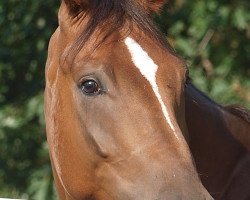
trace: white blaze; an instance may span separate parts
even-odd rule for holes
[[[174,127],[171,121],[169,114],[160,94],[159,89],[156,82],[156,75],[158,68],[158,67],[154,62],[149,56],[147,52],[142,49],[142,48],[136,41],[129,37],[125,38],[125,43],[127,46],[132,58],[132,60],[135,65],[139,70],[144,77],[148,80],[151,85],[154,92],[161,106],[162,110],[163,113],[167,122],[173,131],[175,132]]]
[[[4,198],[0,198],[0,200],[25,200],[23,199],[16,199]]]

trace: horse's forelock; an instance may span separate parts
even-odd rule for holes
[[[138,0],[139,3],[149,12],[156,12],[158,13],[163,6],[167,1],[168,0]]]
[[[99,4],[104,0],[64,0],[66,4],[67,4],[70,9],[70,11],[74,14],[78,12],[82,9],[86,9],[90,7],[94,4]],[[146,11],[153,12],[158,12],[163,6],[167,1],[168,0],[134,0],[132,1],[136,2],[142,6]]]
[[[127,25],[127,32],[130,32],[131,26],[128,24],[135,24],[143,33],[148,35],[158,41],[169,49],[171,53],[175,53],[173,49],[166,41],[162,34],[157,29],[152,21],[151,17],[147,11],[143,5],[142,7],[142,2],[159,7],[162,2],[163,5],[164,0],[154,1],[150,0],[146,1],[140,0],[137,1],[133,0],[64,0],[67,5],[68,6],[73,17],[80,12],[86,12],[89,16],[89,20],[87,24],[83,29],[81,33],[72,46],[70,53],[74,58],[79,52],[83,46],[93,34],[97,28],[101,30],[102,34],[102,38],[96,46],[97,47],[101,44],[114,32],[116,32],[124,28],[125,22]]]

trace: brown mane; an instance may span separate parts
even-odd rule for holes
[[[250,110],[247,109],[236,105],[227,105],[229,106],[225,106],[224,109],[234,115],[244,120],[249,123],[250,123]]]
[[[191,85],[199,94],[205,98],[210,102],[230,113],[244,120],[249,123],[250,123],[250,110],[247,109],[243,107],[236,105],[228,105],[224,106],[220,104],[217,103],[210,98],[202,92],[195,87],[192,82],[191,78],[188,75],[186,82],[186,86]]]
[[[176,55],[174,50],[166,40],[162,33],[158,30],[152,21],[150,16],[141,5],[137,2],[133,0],[125,0],[121,1],[113,0],[91,0],[87,5],[86,2],[87,1],[79,0],[79,4],[76,4],[69,0],[65,0],[66,4],[69,6],[72,17],[77,17],[79,13],[84,12],[85,14],[90,16],[90,20],[88,22],[86,27],[82,31],[80,35],[76,40],[71,49],[74,57],[82,48],[97,28],[101,28],[101,32],[105,34],[104,35],[100,43],[97,44],[97,47],[109,37],[112,33],[121,30],[125,24],[128,28],[128,34],[131,30],[134,23],[139,29],[146,34],[153,38],[161,44],[165,46],[172,54]]]

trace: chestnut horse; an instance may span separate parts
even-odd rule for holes
[[[217,104],[198,90],[190,83],[188,83],[185,89],[186,113],[186,120],[189,133],[189,145],[202,181],[206,188],[215,199],[228,200],[250,200],[250,111],[238,107],[232,106],[223,107],[223,106]]]
[[[185,62],[176,55],[173,50],[154,26],[150,17],[150,13],[155,12],[164,4],[163,0],[63,0],[59,12],[59,26],[50,40],[46,72],[45,106],[46,126],[47,137],[55,182],[61,200],[105,199],[126,200],[130,199],[139,200],[166,199],[170,200],[185,199],[199,200],[212,198],[201,182],[197,172],[187,142],[188,136],[185,119],[185,107],[184,90],[186,79],[186,71]]]

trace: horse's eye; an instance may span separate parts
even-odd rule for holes
[[[81,85],[81,88],[82,92],[83,92],[88,95],[96,95],[100,93],[101,89],[98,83],[94,80],[88,80],[84,81]]]

